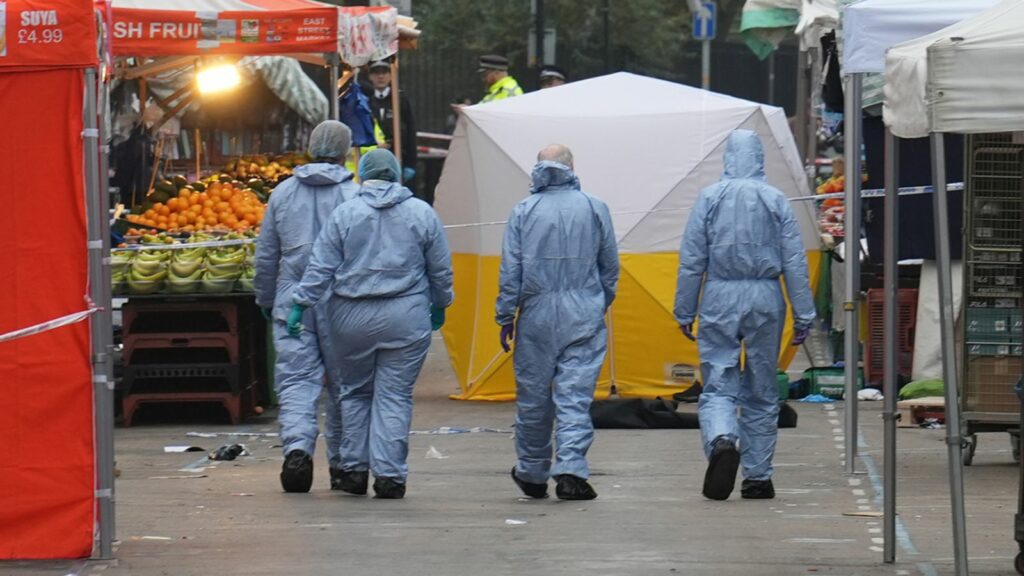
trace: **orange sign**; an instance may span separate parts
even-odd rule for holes
[[[113,7],[112,43],[114,55],[154,56],[180,54],[239,54],[330,53],[338,51],[338,12],[336,7],[324,5],[320,7],[311,4],[308,8],[274,11],[205,11],[151,10]]]
[[[97,64],[96,24],[92,0],[0,0],[0,68],[15,67],[83,67]]]

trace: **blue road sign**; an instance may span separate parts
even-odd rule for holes
[[[704,0],[701,3],[707,14],[707,17],[703,17],[701,13],[695,13],[693,16],[693,37],[697,40],[714,40],[716,35],[717,4],[713,1]]]

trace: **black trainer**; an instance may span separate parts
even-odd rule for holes
[[[547,484],[530,483],[519,479],[516,474],[516,469],[514,466],[511,471],[511,476],[513,480],[520,489],[526,496],[537,499],[548,498]]]
[[[733,441],[725,437],[719,437],[714,443],[703,485],[703,494],[706,498],[714,500],[727,500],[733,490],[740,460],[740,455]]]
[[[337,478],[333,477],[335,470],[332,468],[332,490],[339,490],[350,494],[359,495],[366,495],[368,490],[369,478],[369,471],[348,471],[337,469]]]
[[[339,484],[342,471],[340,468],[329,467],[330,481],[330,490],[340,490]]]
[[[392,478],[382,477],[376,477],[373,488],[377,498],[384,499],[399,499],[404,498],[406,490],[405,484],[399,482]]]
[[[285,492],[294,493],[302,493],[309,492],[313,481],[313,462],[311,456],[303,450],[293,450],[286,455],[280,476],[281,484]]]
[[[566,474],[557,476],[556,495],[559,499],[566,500],[592,500],[597,497],[597,493],[589,483],[584,479],[573,475]]]
[[[775,495],[773,484],[771,479],[765,480],[745,480],[742,482],[741,491],[741,496],[745,499],[773,499]]]

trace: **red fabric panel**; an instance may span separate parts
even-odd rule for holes
[[[96,64],[98,59],[96,42],[97,32],[92,0],[7,0],[0,3],[4,13],[0,15],[0,69],[7,67],[82,67]]]
[[[20,73],[0,73],[0,172],[4,177],[0,198],[0,334],[86,309],[87,265],[82,132],[83,78],[80,70],[55,70]],[[0,494],[0,559],[85,557],[91,553],[94,522],[94,466],[93,403],[88,322],[83,322],[26,338],[0,343]]]

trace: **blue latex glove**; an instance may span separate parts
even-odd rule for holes
[[[694,326],[691,322],[690,324],[682,325],[681,330],[684,336],[691,341],[696,341],[696,337],[693,331],[693,326]]]
[[[301,323],[305,307],[298,304],[293,304],[287,320],[287,331],[289,335],[294,338],[298,338],[303,330],[303,327]]]
[[[514,324],[508,324],[501,326],[500,337],[501,348],[507,353],[511,350],[510,344],[513,340],[515,331]]]
[[[792,343],[793,346],[799,346],[803,344],[809,334],[809,328],[799,328],[795,329],[793,338]]]
[[[260,311],[265,320],[270,321],[272,321],[272,310],[269,308],[262,308],[261,306]]]
[[[434,331],[438,330],[445,324],[445,309],[437,307],[431,306],[430,312],[432,329]]]
[[[412,180],[416,175],[416,170],[411,167],[404,167],[402,170],[402,181],[405,182]]]

